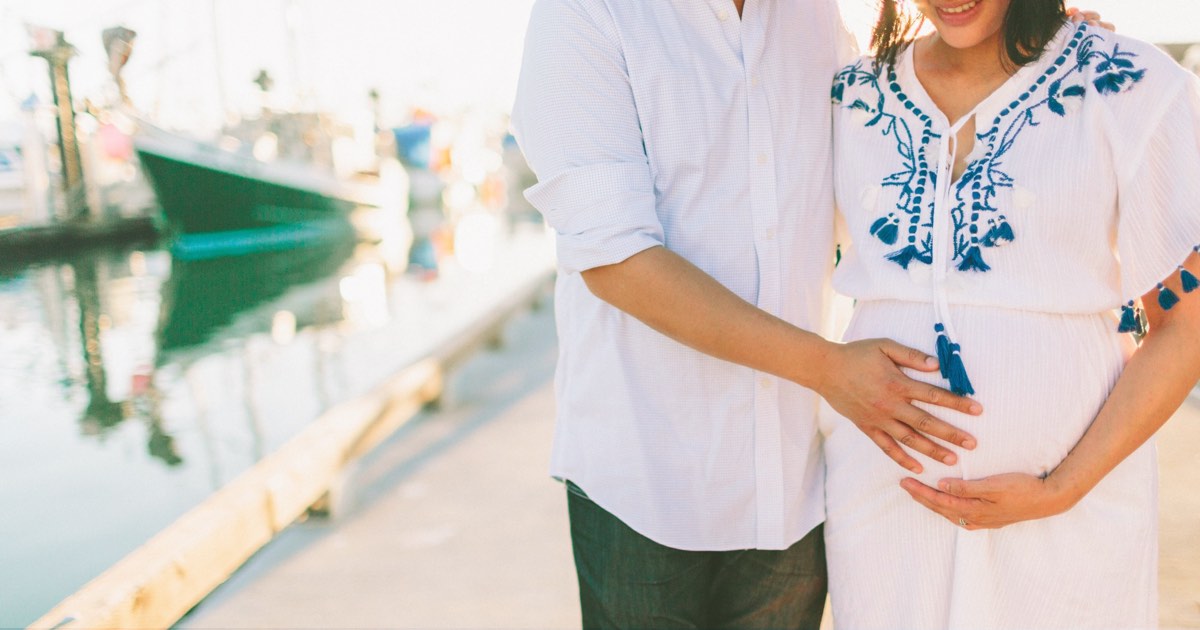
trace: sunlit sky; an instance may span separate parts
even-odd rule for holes
[[[251,111],[259,104],[251,79],[264,67],[275,77],[278,94],[288,95],[282,105],[297,105],[344,113],[364,110],[369,88],[380,89],[387,122],[398,123],[413,105],[451,112],[474,108],[504,111],[512,100],[527,17],[534,0],[0,0],[0,120],[15,116],[15,104],[33,91],[48,99],[45,63],[27,56],[24,23],[61,28],[82,55],[71,66],[77,96],[102,101],[114,94],[100,42],[100,30],[122,24],[140,33],[125,76],[135,105],[171,126],[201,128],[215,126],[223,111]],[[1122,32],[1158,42],[1200,41],[1200,0],[1078,0],[1116,23]],[[874,16],[875,0],[839,0],[847,23],[861,38],[867,31]]]

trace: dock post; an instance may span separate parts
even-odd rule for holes
[[[35,27],[32,31],[35,46],[30,55],[44,59],[48,62],[53,99],[55,105],[58,136],[58,145],[62,167],[63,185],[67,209],[66,222],[83,220],[87,213],[82,162],[79,146],[67,63],[77,54],[76,48],[67,42],[62,31]]]

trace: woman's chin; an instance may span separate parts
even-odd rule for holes
[[[987,29],[982,25],[966,27],[953,27],[937,25],[938,38],[944,43],[952,48],[963,50],[974,48],[988,42],[993,41],[1000,29]]]
[[[996,37],[1002,31],[1008,4],[991,0],[977,0],[962,6],[970,9],[957,13],[948,13],[944,10],[929,6],[922,11],[931,24],[935,27],[939,37],[948,45],[957,49],[969,49],[980,45]]]
[[[956,49],[971,49],[983,43],[989,37],[981,33],[962,32],[965,29],[947,29],[938,31],[939,38],[947,45]]]

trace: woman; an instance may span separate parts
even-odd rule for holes
[[[986,409],[982,418],[936,412],[978,438],[975,450],[958,449],[953,464],[931,463],[914,477],[899,468],[846,419],[827,407],[822,418],[828,471],[826,536],[834,619],[844,628],[980,628],[1153,627],[1156,623],[1156,465],[1151,436],[1181,404],[1200,375],[1200,291],[1196,294],[1200,236],[1200,90],[1195,79],[1150,45],[1099,29],[1067,23],[1061,2],[1053,0],[916,0],[919,16],[886,0],[874,36],[874,54],[840,71],[833,86],[836,195],[846,235],[834,288],[858,300],[846,340],[886,337],[916,348],[937,348],[942,374],[910,374],[976,397]],[[910,42],[916,22],[931,22],[937,32]],[[1140,347],[1130,333],[1150,324]]]

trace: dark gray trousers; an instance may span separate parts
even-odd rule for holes
[[[579,583],[584,628],[624,629],[645,628],[759,628],[818,629],[822,615],[827,589],[823,528],[819,527],[785,551],[746,550],[721,552],[682,551],[664,546],[642,536],[586,497],[584,492],[568,482],[568,502],[573,548]]]

